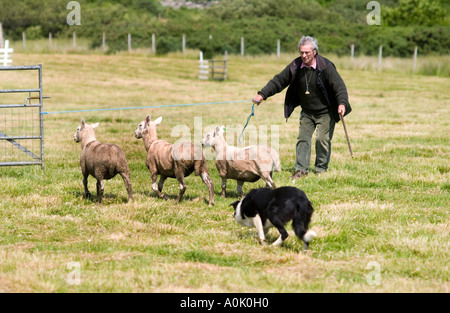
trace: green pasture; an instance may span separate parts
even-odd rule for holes
[[[255,229],[243,228],[234,221],[231,203],[237,199],[235,181],[228,181],[227,198],[220,197],[220,181],[211,152],[207,150],[209,170],[215,187],[215,206],[208,208],[208,191],[200,178],[193,175],[187,178],[187,190],[181,204],[174,203],[179,189],[177,180],[167,179],[164,188],[169,200],[158,199],[151,189],[150,175],[145,165],[146,154],[143,142],[133,136],[134,129],[149,113],[153,118],[164,117],[157,133],[160,138],[173,143],[183,137],[198,140],[208,125],[226,125],[228,131],[234,131],[236,140],[251,111],[251,97],[290,62],[294,55],[255,57],[229,56],[228,78],[225,82],[199,81],[197,53],[173,54],[163,57],[152,56],[144,51],[117,55],[54,53],[50,51],[43,54],[14,54],[14,65],[43,64],[44,95],[52,97],[45,101],[44,112],[249,100],[236,103],[44,115],[45,135],[45,167],[0,167],[0,292],[347,292],[449,292],[450,134],[450,78],[412,73],[412,60],[386,59],[384,70],[377,71],[377,58],[339,58],[331,56],[347,85],[353,110],[346,120],[354,154],[351,159],[341,122],[337,125],[333,142],[333,153],[329,171],[293,182],[289,180],[293,170],[300,109],[296,110],[287,122],[283,116],[283,93],[271,98],[256,109],[249,127],[260,132],[266,127],[269,144],[278,144],[283,170],[273,175],[277,186],[295,186],[305,191],[315,208],[310,227],[318,234],[307,253],[302,253],[302,245],[288,225],[290,236],[281,247],[263,247],[257,241]],[[128,204],[126,191],[120,176],[106,182],[103,206],[97,206],[95,200],[84,199],[79,159],[81,146],[73,141],[73,135],[82,117],[89,123],[101,123],[96,130],[97,140],[119,144],[126,154],[131,173],[134,201]],[[0,89],[36,84],[36,76],[10,72],[0,76]],[[448,64],[448,57],[429,58],[430,64]],[[265,185],[261,182],[244,184],[244,192]],[[95,179],[89,177],[89,188],[95,197]],[[267,241],[274,241],[278,235],[272,228]],[[1,95],[0,103],[9,103],[8,96]]]

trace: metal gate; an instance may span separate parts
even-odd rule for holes
[[[43,97],[42,80],[42,65],[36,65],[32,66],[14,66],[0,67],[0,72],[5,71],[37,71],[38,88],[24,89],[0,89],[0,166],[9,166],[40,165],[44,170],[44,145],[43,108],[43,99],[48,97]],[[24,94],[24,98],[23,103],[17,103],[17,95],[15,103],[9,103],[9,99],[13,98],[11,94]]]

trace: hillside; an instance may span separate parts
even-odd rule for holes
[[[325,53],[348,54],[351,44],[355,44],[356,54],[371,55],[377,54],[379,45],[383,45],[385,56],[410,56],[417,45],[421,54],[448,54],[450,45],[449,1],[423,0],[379,0],[381,25],[368,25],[367,19],[371,9],[366,8],[367,2],[358,0],[283,0],[281,6],[279,0],[178,1],[134,0],[80,0],[80,25],[68,25],[67,16],[71,11],[66,9],[67,1],[63,0],[42,3],[38,0],[15,1],[1,0],[0,20],[6,38],[21,40],[23,35],[28,39],[45,38],[50,32],[54,38],[71,36],[75,31],[78,37],[89,38],[92,48],[100,47],[104,32],[108,42],[109,53],[127,49],[127,35],[132,34],[134,48],[151,46],[152,34],[156,36],[157,53],[163,54],[181,49],[180,40],[184,34],[187,38],[187,48],[204,50],[206,54],[239,53],[241,37],[245,37],[246,53],[254,55],[275,53],[277,39],[281,41],[281,51],[294,52],[299,36],[306,34],[315,36],[319,39],[321,51]]]

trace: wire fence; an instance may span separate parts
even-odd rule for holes
[[[43,104],[42,87],[42,65],[35,66],[16,66],[0,67],[0,71],[21,71],[36,70],[38,73],[38,88],[30,88],[0,89],[0,95],[2,99],[0,106],[0,166],[39,165],[44,169],[44,131],[42,113]],[[13,100],[18,98],[11,95],[24,94],[24,98],[23,103]]]

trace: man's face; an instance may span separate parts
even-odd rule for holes
[[[306,43],[306,44],[301,46],[300,49],[300,53],[302,60],[306,65],[311,66],[313,63],[316,52],[317,51],[313,51],[312,46],[310,43]]]

